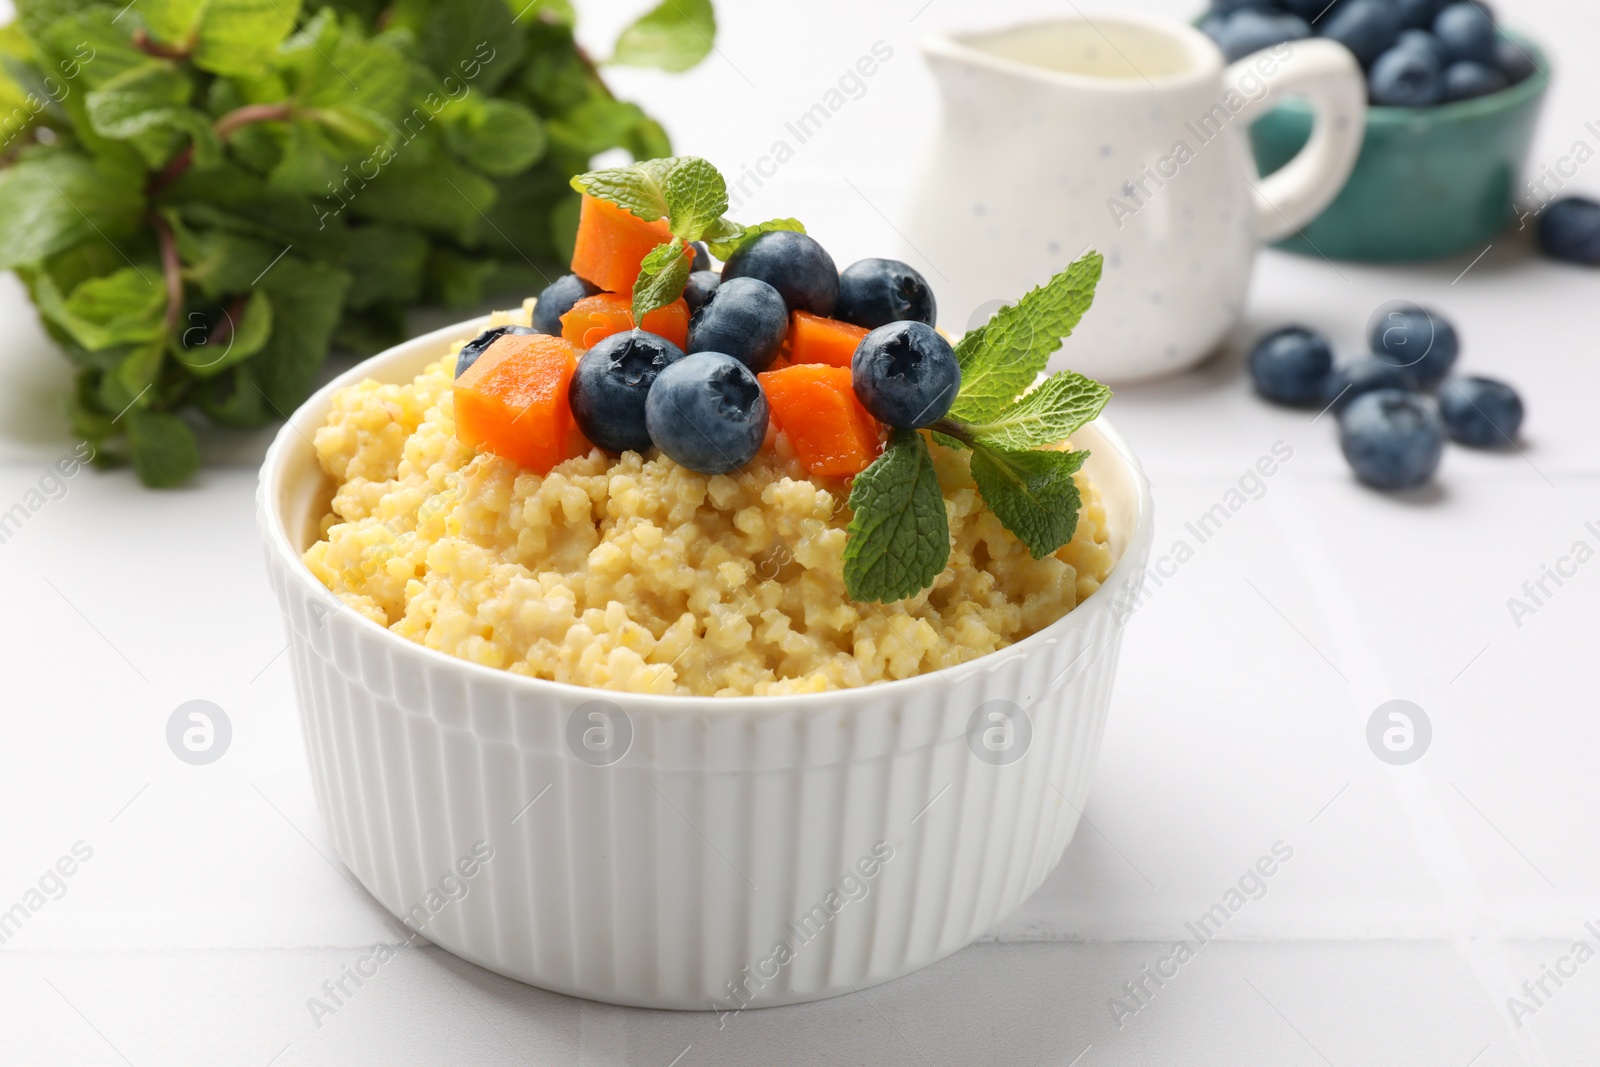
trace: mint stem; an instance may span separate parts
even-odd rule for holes
[[[970,426],[965,423],[946,417],[939,420],[927,428],[932,431],[956,439],[971,448],[976,446],[976,438]]]

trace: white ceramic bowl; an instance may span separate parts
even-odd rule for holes
[[[1063,619],[1013,646],[952,670],[838,692],[789,697],[687,698],[614,693],[513,675],[456,659],[401,638],[348,609],[301,564],[332,490],[310,446],[335,390],[366,377],[401,383],[487,323],[481,319],[429,334],[365,361],[312,396],[279,432],[262,469],[257,502],[269,573],[285,617],[300,715],[319,809],[340,857],[384,907],[430,941],[490,970],[551,990],[623,1005],[723,1011],[820,999],[895,978],[961,949],[1018,906],[1057,864],[1079,821],[1102,736],[1120,640],[1118,605],[1133,602],[1150,548],[1153,512],[1146,482],[1123,442],[1102,419],[1074,438],[1093,452],[1086,468],[1103,493],[1116,565],[1106,584]]]

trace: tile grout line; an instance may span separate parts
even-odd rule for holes
[[[1449,790],[1419,763],[1386,778],[1406,819],[1419,862],[1436,887],[1448,910],[1459,915],[1481,915],[1490,911],[1486,892],[1443,805]],[[1332,625],[1335,639],[1357,679],[1368,679],[1366,686],[1351,686],[1359,700],[1363,689],[1370,695],[1371,680],[1379,680],[1389,696],[1395,693],[1390,674],[1359,624],[1359,617],[1347,593],[1327,576],[1334,573],[1326,543],[1307,515],[1302,496],[1292,484],[1287,487],[1290,506],[1281,510],[1280,518],[1303,557],[1310,556],[1315,565],[1302,568],[1320,613]],[[1517,987],[1505,950],[1505,938],[1491,929],[1473,934],[1451,921],[1448,941],[1466,962],[1495,1019],[1510,1038],[1523,1067],[1549,1067],[1536,1037],[1529,1029],[1514,1027],[1501,1010],[1503,992]]]

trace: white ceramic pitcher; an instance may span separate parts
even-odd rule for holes
[[[1053,362],[1099,378],[1126,381],[1152,377],[1189,367],[1212,351],[1241,316],[1257,246],[1295,232],[1332,201],[1348,177],[1362,145],[1366,103],[1364,78],[1353,56],[1340,44],[1314,39],[1280,45],[1226,66],[1216,44],[1186,23],[1121,13],[1059,19],[995,32],[925,39],[922,48],[944,95],[944,118],[914,197],[906,239],[931,269],[943,327],[956,333],[1042,282],[1090,247],[1105,255],[1104,276],[1093,307]],[[1317,117],[1311,141],[1291,163],[1265,180],[1258,177],[1248,143],[1248,126],[1286,94],[1308,97]]]

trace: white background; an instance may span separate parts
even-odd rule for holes
[[[146,492],[127,474],[82,473],[1,549],[0,911],[80,840],[94,855],[0,952],[0,1063],[11,1064],[741,1064],[1398,1064],[1449,1067],[1594,1063],[1600,1049],[1600,960],[1589,962],[1519,1028],[1505,1001],[1600,919],[1600,727],[1595,667],[1600,561],[1589,564],[1518,628],[1505,603],[1600,522],[1596,274],[1539,261],[1511,234],[1481,258],[1382,269],[1263,253],[1246,321],[1227,353],[1177,380],[1120,391],[1109,412],[1145,462],[1159,506],[1158,556],[1278,440],[1294,457],[1132,620],[1088,819],[1044,889],[981,943],[908,979],[818,1005],[743,1014],[720,1031],[711,1015],[640,1012],[572,1000],[504,980],[431,948],[406,951],[318,1028],[305,1001],[386,933],[377,908],[334,861],[313,806],[277,614],[258,559],[252,497],[263,436],[211,441],[216,462],[183,491]],[[902,251],[894,227],[938,107],[914,40],[931,29],[980,27],[1073,8],[1066,0],[812,0],[805,4],[720,0],[719,53],[687,77],[617,70],[613,84],[664,120],[679,146],[737,173],[880,38],[895,56],[747,207],[748,216],[799,215],[841,261]],[[1449,450],[1435,490],[1389,498],[1358,487],[1339,458],[1331,419],[1268,407],[1249,395],[1237,353],[1252,334],[1293,319],[1319,327],[1354,354],[1371,310],[1397,297],[1432,303],[1459,326],[1466,368],[1516,382],[1530,407],[1522,455]],[[58,413],[69,370],[39,329],[15,279],[0,276],[0,511],[73,447]],[[1545,41],[1557,70],[1533,160],[1552,163],[1600,117],[1600,17],[1590,0],[1499,1],[1505,19]],[[1119,1029],[1106,1002],[1278,840],[1295,850],[1266,893]],[[1394,697],[1418,702],[1434,724],[1431,751],[1409,768],[1381,764],[1363,738],[1368,715]],[[167,750],[164,724],[180,702],[214,700],[233,721],[232,748],[213,766],[188,767]],[[639,3],[583,2],[585,38],[599,55]],[[1125,6],[1190,16],[1189,3],[1146,0]],[[1571,186],[1600,191],[1600,162]]]

